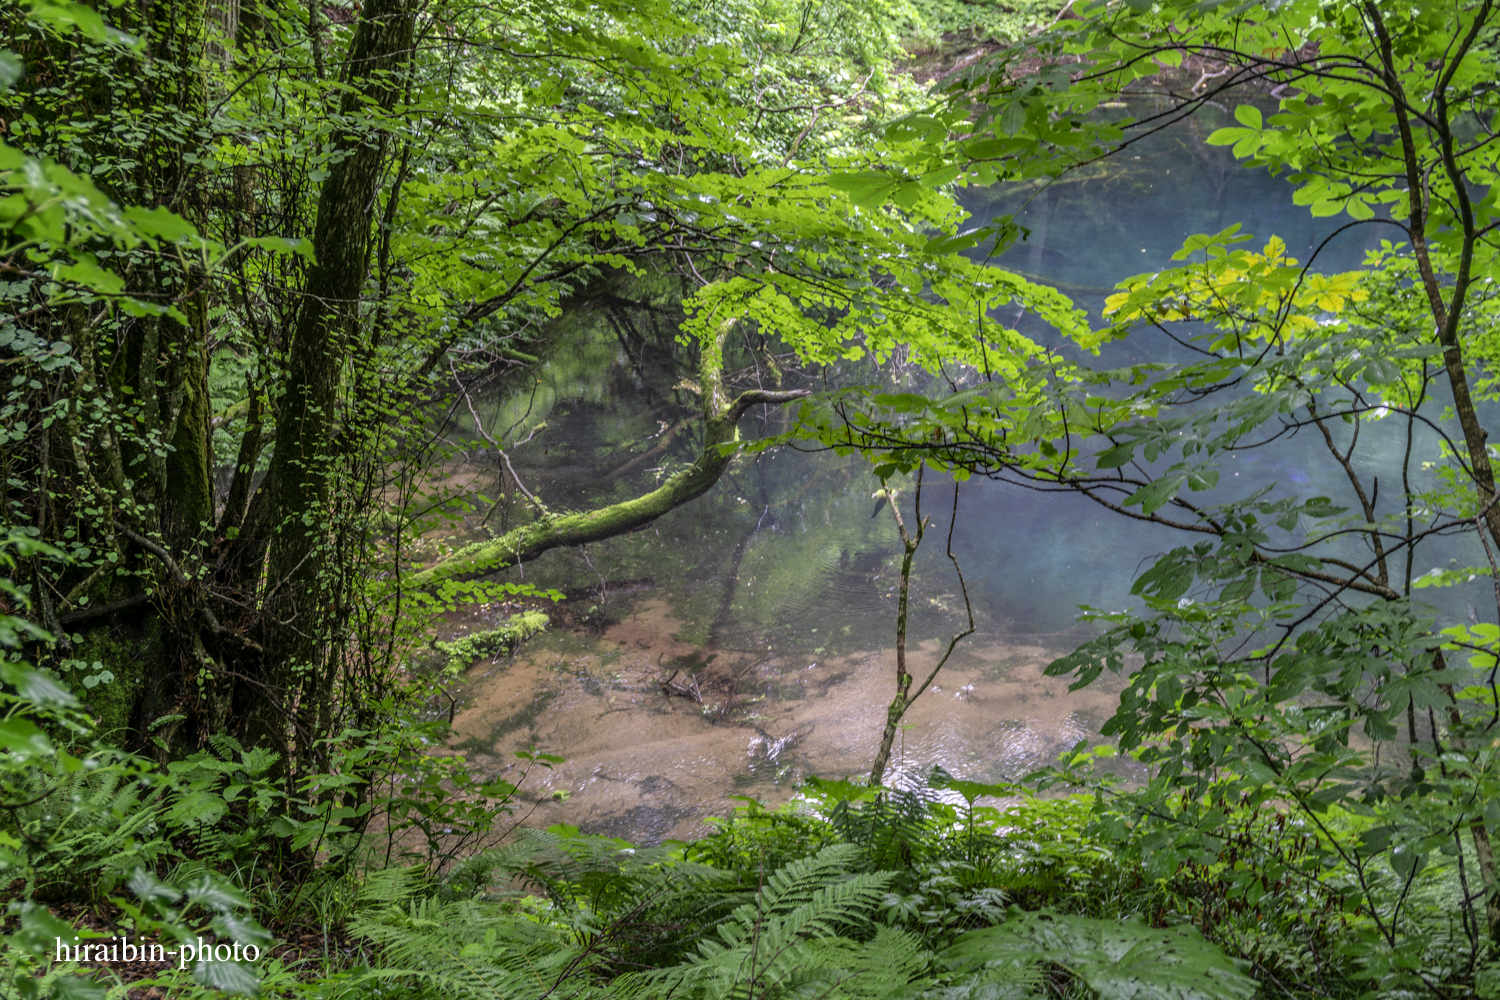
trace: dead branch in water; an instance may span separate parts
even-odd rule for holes
[[[909,532],[901,515],[894,490],[886,490],[886,498],[894,515],[903,545],[897,621],[896,668],[897,693],[887,709],[887,719],[881,742],[871,769],[870,785],[881,785],[901,720],[905,714],[932,682],[951,656],[958,642],[976,631],[972,607],[960,566],[952,550],[953,529],[956,523],[959,483],[955,480],[952,512],[947,540],[947,554],[956,571],[965,603],[968,621],[966,628],[951,637],[943,654],[921,685],[911,692],[913,677],[906,664],[910,577],[912,562],[929,522],[922,514],[920,505],[925,464],[919,467],[915,499],[916,529],[915,536]]]

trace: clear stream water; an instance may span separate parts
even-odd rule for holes
[[[570,589],[574,628],[556,628],[527,644],[515,659],[481,660],[467,673],[452,742],[479,764],[513,774],[513,750],[535,745],[567,760],[530,784],[542,802],[528,823],[563,822],[645,843],[702,833],[704,817],[730,812],[735,794],[782,802],[804,776],[867,773],[893,686],[897,534],[890,515],[870,499],[877,483],[858,460],[785,450],[739,461],[712,492],[633,535],[578,551],[556,551],[525,567],[526,580]],[[1091,734],[1110,713],[1115,689],[1105,684],[1072,694],[1041,670],[1086,635],[1075,623],[1079,604],[1122,608],[1143,561],[1182,540],[1116,517],[1080,498],[973,480],[963,486],[953,538],[980,625],[907,718],[895,762],[897,780],[912,780],[938,763],[954,774],[991,781],[1018,776]],[[1259,239],[1278,234],[1295,251],[1318,243],[1339,221],[1310,219],[1284,180],[1237,166],[1226,150],[1201,141],[1219,122],[1209,118],[1175,128],[1087,175],[1040,191],[1000,188],[965,192],[965,204],[978,219],[1013,210],[1031,233],[998,263],[1059,286],[1095,316],[1116,281],[1165,265],[1186,236],[1239,222]],[[697,447],[689,422],[697,400],[681,389],[668,318],[600,296],[578,305],[566,342],[545,363],[534,386],[508,386],[486,398],[480,413],[492,433],[548,426],[513,453],[520,479],[552,505],[581,508],[636,494],[670,463],[690,461]],[[951,488],[934,483],[926,498],[937,523],[918,558],[913,600],[914,670],[920,676],[963,617],[958,587],[942,551]],[[1289,447],[1235,460],[1225,480],[1276,482],[1295,492],[1345,498],[1350,487],[1311,434]],[[1142,336],[1108,347],[1103,364],[1177,357],[1169,341]],[[476,454],[449,470],[493,495],[502,487],[494,460]],[[1366,246],[1343,239],[1319,260],[1329,270],[1357,266]],[[449,625],[458,632],[492,626],[500,610],[478,609]],[[488,513],[488,528],[504,527],[515,498]],[[1020,328],[1041,341],[1056,337],[1022,319]],[[667,693],[667,679],[702,698]],[[1389,448],[1372,453],[1377,466],[1392,458]],[[781,416],[761,414],[769,431]],[[451,433],[473,437],[460,420]],[[477,513],[464,530],[481,531]]]

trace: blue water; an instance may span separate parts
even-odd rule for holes
[[[668,579],[681,582],[673,599],[694,640],[752,648],[828,648],[831,624],[842,647],[875,648],[888,644],[894,607],[890,586],[899,544],[888,510],[872,518],[871,494],[879,485],[859,459],[785,451],[741,460],[710,494],[664,517],[648,531],[593,547],[616,579]],[[1295,203],[1290,182],[1237,164],[1228,150],[1202,141],[1230,112],[1209,112],[1139,143],[1129,153],[1043,188],[1006,186],[960,192],[976,223],[1010,211],[1030,232],[993,262],[1063,289],[1097,322],[1104,299],[1121,279],[1168,265],[1185,238],[1239,223],[1256,250],[1273,234],[1304,257],[1348,219],[1315,219]],[[632,495],[696,455],[694,432],[682,430],[665,451],[618,479],[601,482],[671,423],[692,424],[696,398],[677,387],[696,373],[671,347],[670,329],[648,348],[633,347],[602,311],[580,306],[580,332],[540,372],[540,391],[513,388],[489,401],[494,428],[546,420],[549,429],[513,454],[519,472],[551,502],[578,508]],[[999,637],[1057,634],[1073,628],[1082,604],[1116,610],[1129,604],[1131,582],[1161,551],[1205,540],[1122,517],[1078,496],[974,479],[963,488],[954,538],[984,632]],[[1316,430],[1306,430],[1286,441],[1223,458],[1219,489],[1190,496],[1207,503],[1275,483],[1273,497],[1322,495],[1352,507],[1353,491]],[[1157,332],[1142,331],[1088,359],[1030,316],[1000,316],[1033,338],[1104,368],[1136,361],[1181,362],[1192,355]],[[1379,476],[1381,513],[1397,510],[1402,427],[1390,420],[1365,423],[1355,462],[1370,489]],[[918,554],[918,594],[949,595],[957,589],[942,548],[951,493],[931,482],[927,500],[939,534]],[[1370,225],[1348,231],[1320,251],[1316,266],[1329,271],[1354,268],[1391,230]],[[555,552],[533,569],[533,579],[585,587],[597,578],[576,555]],[[1471,538],[1425,544],[1413,568],[1414,576],[1456,558],[1469,565],[1483,559]],[[1470,605],[1485,606],[1482,579],[1465,591],[1420,591],[1450,618],[1467,619]],[[1437,459],[1436,440],[1420,437],[1413,466]],[[769,410],[748,434],[776,431],[785,415]],[[913,627],[939,633],[952,623],[940,617]],[[639,325],[663,324],[660,314],[640,315]],[[1359,563],[1367,558],[1352,546],[1341,554]]]
[[[1085,180],[1067,180],[1039,190],[1001,187],[964,192],[963,201],[978,223],[1009,212],[1030,232],[995,262],[1061,288],[1098,323],[1105,297],[1121,279],[1174,265],[1170,258],[1189,234],[1218,232],[1235,223],[1256,238],[1242,245],[1259,251],[1271,235],[1280,237],[1298,258],[1326,272],[1357,269],[1369,251],[1394,235],[1390,226],[1366,225],[1329,238],[1350,220],[1344,216],[1316,219],[1293,201],[1294,187],[1284,178],[1238,164],[1227,148],[1207,146],[1202,138],[1230,119],[1210,108],[1202,120],[1174,127],[1135,146],[1128,157],[1093,167]],[[1024,631],[1064,629],[1082,604],[1113,609],[1127,606],[1131,580],[1159,551],[1204,540],[1161,527],[1132,522],[1077,495],[1032,492],[1009,484],[976,482],[965,497],[956,534],[966,563],[972,565],[987,613]],[[1219,489],[1190,496],[1196,502],[1244,494],[1270,482],[1278,486],[1270,497],[1322,495],[1357,510],[1353,489],[1316,429],[1307,429],[1288,441],[1223,458]],[[1406,445],[1398,419],[1365,422],[1354,462],[1369,492],[1376,477],[1381,483],[1377,513],[1399,511],[1400,457]],[[1100,357],[1088,359],[1048,328],[1023,315],[1016,327],[1040,342],[1104,368],[1146,361],[1184,362],[1191,352],[1149,328],[1105,346]],[[1454,560],[1483,564],[1483,554],[1472,535],[1424,543],[1414,560],[1413,577]],[[1467,619],[1491,597],[1483,578],[1465,589],[1419,591],[1443,619]],[[1415,484],[1431,483],[1420,464],[1438,459],[1435,435],[1419,436],[1414,454]],[[1366,550],[1350,545],[1339,553],[1362,565],[1369,557]],[[1393,577],[1403,575],[1403,556],[1392,559]],[[1347,442],[1347,427],[1335,434],[1341,446]]]

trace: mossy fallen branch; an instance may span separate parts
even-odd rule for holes
[[[513,651],[522,641],[544,630],[549,623],[549,616],[539,611],[526,611],[511,617],[500,627],[471,634],[452,641],[435,643],[435,648],[449,658],[444,668],[445,672],[456,675],[469,667],[475,660],[500,653]]]
[[[699,385],[703,401],[704,442],[701,454],[689,468],[668,478],[660,487],[639,497],[590,511],[565,514],[544,513],[538,520],[510,531],[490,543],[466,548],[429,568],[407,577],[406,586],[425,589],[447,580],[473,578],[529,561],[554,548],[582,545],[617,536],[646,525],[679,506],[701,496],[717,482],[737,451],[738,421],[750,407],[759,404],[779,404],[808,397],[809,390],[775,391],[749,390],[729,400],[722,381],[722,344],[732,326],[732,321],[721,326],[712,342],[703,343]]]

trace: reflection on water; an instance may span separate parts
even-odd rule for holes
[[[648,841],[702,832],[701,817],[728,812],[733,794],[782,801],[801,777],[867,774],[894,684],[893,634],[899,543],[889,512],[872,503],[875,480],[857,459],[785,450],[739,460],[713,491],[635,534],[577,551],[554,551],[524,569],[528,581],[580,591],[613,622],[601,635],[555,632],[531,643],[512,664],[478,664],[470,673],[453,743],[477,761],[505,768],[509,752],[531,744],[568,758],[546,778],[566,799],[541,806],[530,822],[573,822],[588,830]],[[1097,731],[1114,706],[1112,688],[1071,693],[1041,670],[1084,635],[1074,626],[1078,605],[1121,608],[1144,561],[1182,541],[1161,528],[1114,519],[1084,498],[977,481],[964,485],[954,536],[980,626],[908,716],[891,770],[897,781],[919,780],[937,763],[961,778],[1015,778]],[[569,312],[571,331],[532,383],[494,394],[481,409],[488,429],[509,442],[547,425],[513,455],[521,480],[556,508],[594,506],[637,494],[695,457],[698,445],[690,365],[672,347],[673,309],[681,291],[663,286],[592,293]],[[1185,236],[1239,223],[1262,239],[1275,233],[1294,248],[1315,245],[1336,225],[1295,207],[1286,181],[1236,167],[1228,151],[1201,143],[1217,122],[1205,118],[1141,144],[1130,155],[1053,186],[966,192],[978,219],[1011,210],[1032,232],[1000,261],[1035,278],[1056,282],[1097,316],[1106,289],[1124,277],[1166,264]],[[937,523],[915,566],[912,629],[916,675],[965,617],[956,581],[942,551],[950,493],[940,482],[928,488]],[[1343,502],[1350,488],[1314,434],[1285,446],[1227,460],[1218,494],[1228,497],[1252,481]],[[503,530],[521,511],[515,485],[482,453],[452,469],[502,501],[467,524],[467,531]],[[1102,364],[1174,359],[1181,348],[1144,336],[1108,346]],[[1352,267],[1362,258],[1364,230],[1319,257],[1328,269]],[[1365,431],[1375,469],[1391,463],[1397,437],[1376,424]],[[745,425],[750,434],[777,432],[785,415],[769,408]],[[766,347],[747,342],[729,368],[762,362]],[[1020,317],[1021,329],[1046,342],[1053,335]]]

